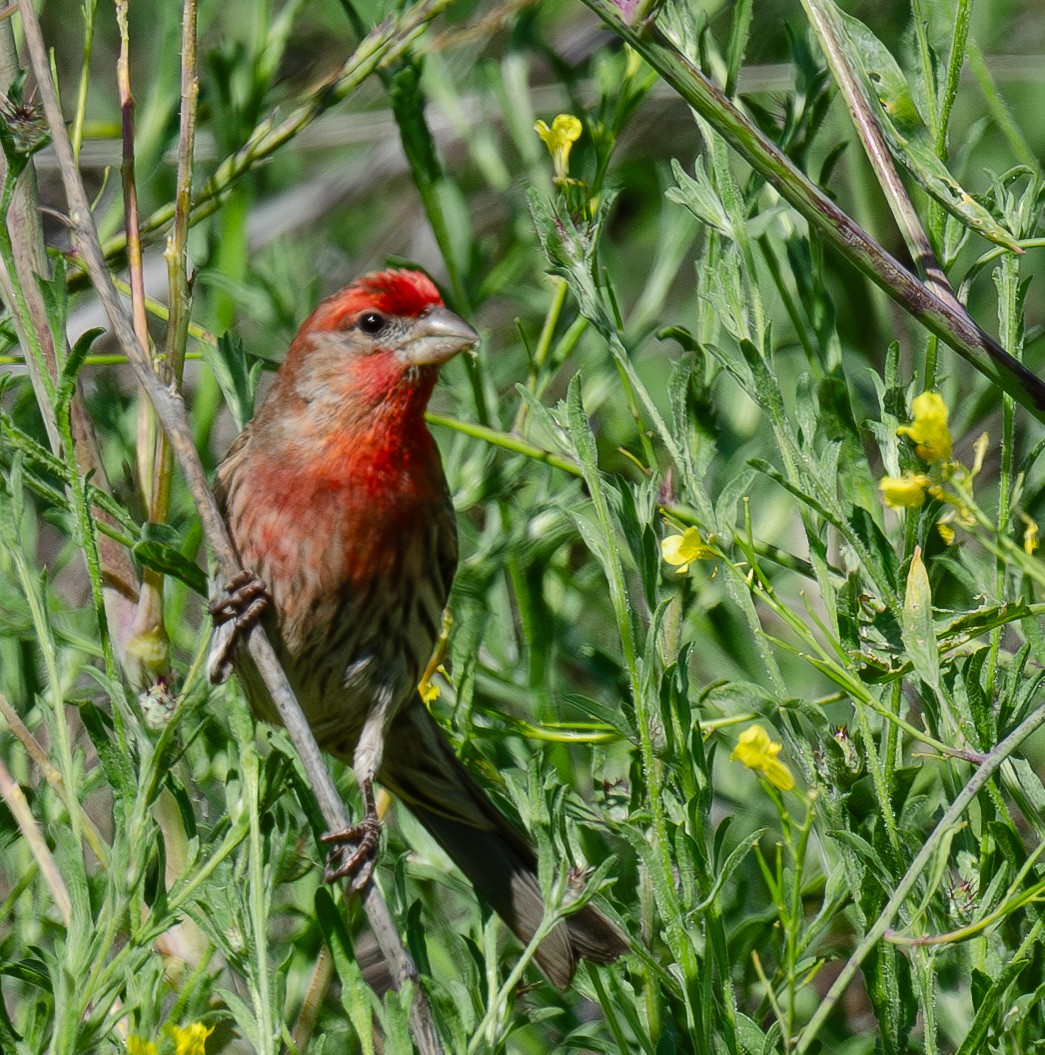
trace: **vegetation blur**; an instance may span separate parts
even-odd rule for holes
[[[1043,495],[1042,283],[1045,12],[1034,3],[663,0],[322,0],[135,0],[134,5],[62,1],[41,12],[68,135],[109,266],[166,385],[182,389],[199,456],[211,471],[250,414],[297,326],[324,295],[385,264],[422,266],[483,337],[478,355],[447,366],[430,410],[458,513],[463,557],[451,599],[446,654],[425,695],[468,767],[538,844],[549,901],[584,887],[630,936],[634,950],[612,967],[582,967],[571,991],[555,991],[406,811],[390,803],[377,875],[448,1053],[1027,1053],[1045,1045],[1045,831],[1044,566],[1036,550]],[[389,992],[357,898],[322,883],[323,821],[286,733],[254,722],[236,685],[206,682],[208,556],[198,513],[70,239],[70,206],[16,9],[0,20],[0,134],[4,155],[0,341],[0,1050],[6,1055],[411,1052],[410,992]],[[360,811],[351,774],[329,763],[352,814]],[[184,28],[198,14],[197,62]]]

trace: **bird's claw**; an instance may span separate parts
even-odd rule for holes
[[[227,680],[232,668],[232,659],[235,646],[240,637],[256,624],[269,603],[269,596],[266,587],[253,572],[242,570],[226,582],[222,596],[208,606],[215,628],[207,664],[207,673],[211,684],[219,684]]]
[[[338,832],[325,833],[320,839],[331,846],[324,868],[324,878],[327,883],[333,883],[348,876],[352,888],[357,891],[363,888],[370,879],[376,862],[381,826],[376,818],[365,818],[361,823]]]
[[[321,841],[331,846],[324,868],[324,879],[328,884],[349,876],[351,888],[359,892],[369,881],[376,862],[381,830],[381,822],[377,812],[375,799],[371,782],[367,779],[362,786],[365,813],[360,823],[336,832],[325,833],[320,837]]]

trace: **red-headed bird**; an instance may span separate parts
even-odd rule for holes
[[[353,766],[366,811],[360,826],[332,838],[351,849],[328,877],[352,873],[360,886],[370,874],[380,832],[372,788],[375,778],[405,803],[524,944],[529,941],[544,915],[534,852],[528,840],[498,810],[464,768],[418,695],[418,684],[439,636],[457,558],[456,520],[439,453],[423,417],[441,365],[479,340],[475,330],[444,306],[434,283],[417,271],[391,270],[366,275],[319,305],[297,333],[265,401],[218,469],[217,488],[242,565],[261,581],[239,582],[238,605],[227,600],[214,609],[219,628],[210,670],[217,681],[227,670],[232,637],[245,605],[260,615],[320,746]],[[613,962],[628,946],[620,930],[590,903],[566,919],[542,943],[534,957],[551,982],[562,988],[570,983],[578,956],[599,963]],[[254,712],[272,723],[279,718],[252,664],[239,654],[235,664]]]

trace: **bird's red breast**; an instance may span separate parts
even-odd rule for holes
[[[300,328],[266,400],[219,472],[229,519],[242,560],[268,584],[281,619],[284,642],[293,654],[312,636],[326,632],[323,616],[340,612],[337,598],[370,595],[370,582],[395,582],[403,565],[423,566],[422,553],[455,553],[453,515],[438,450],[423,417],[438,374],[438,366],[404,364],[394,339],[409,332],[411,321],[443,303],[433,282],[418,271],[385,271],[367,275],[320,304]],[[378,312],[389,321],[388,335],[369,338],[357,326],[362,313]]]

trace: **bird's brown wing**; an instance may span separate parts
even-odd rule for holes
[[[230,494],[236,485],[238,471],[247,455],[252,432],[249,424],[236,438],[217,469],[213,489],[216,499],[223,515],[227,513]]]

